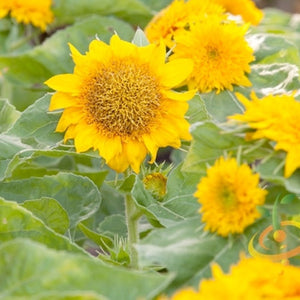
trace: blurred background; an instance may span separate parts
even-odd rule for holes
[[[259,8],[272,7],[276,7],[285,11],[293,13],[300,13],[300,0],[256,0],[255,2]]]

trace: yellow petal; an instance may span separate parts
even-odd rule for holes
[[[293,149],[292,149],[287,153],[285,165],[284,176],[285,177],[287,178],[291,176],[296,169],[300,167],[300,147],[293,147]]]
[[[56,131],[61,132],[65,131],[67,127],[71,125],[72,124],[77,124],[84,116],[81,111],[80,109],[71,107],[72,108],[66,108],[63,112],[61,117],[57,125]]]
[[[137,55],[137,46],[129,42],[121,40],[117,34],[113,35],[110,41],[111,48],[114,54],[119,58],[127,57],[132,56],[136,57]]]
[[[101,135],[100,134],[98,139],[95,143],[95,149],[98,149],[100,156],[101,156],[107,161],[111,161],[114,156],[119,155],[122,151],[122,146],[121,141],[119,136],[110,138]]]
[[[123,148],[127,156],[127,161],[128,159],[129,163],[134,171],[134,172],[139,173],[141,162],[145,159],[147,152],[147,150],[143,143],[131,140],[126,143],[123,144]]]
[[[74,62],[76,65],[80,65],[84,64],[84,63],[86,59],[85,59],[86,57],[79,52],[71,43],[68,43],[71,53],[72,58]]]
[[[129,161],[128,163],[127,156],[123,153],[121,153],[113,157],[110,161],[106,161],[107,165],[114,170],[119,173],[121,173],[125,171],[129,166]]]
[[[89,51],[88,56],[90,58],[101,62],[106,61],[110,58],[111,54],[111,50],[109,46],[110,45],[108,45],[102,41],[98,40],[94,40],[90,43],[89,47]]]
[[[78,124],[76,138],[75,136],[74,141],[75,147],[77,152],[84,152],[92,148],[94,144],[95,138],[96,135],[97,137],[97,132],[95,127],[84,122],[82,122]]]
[[[194,97],[197,90],[192,90],[184,92],[177,92],[170,90],[165,90],[167,91],[163,91],[163,95],[164,95],[169,99],[175,100],[178,101],[187,101],[193,98]]]
[[[74,97],[66,93],[61,92],[57,92],[51,97],[51,101],[49,106],[49,110],[51,111],[55,110],[69,107],[74,106],[80,106],[80,102]]]
[[[161,76],[162,84],[167,87],[174,87],[178,86],[184,82],[191,73],[193,69],[193,61],[189,59],[175,59],[165,65],[162,71]]]
[[[45,83],[47,85],[51,88],[58,91],[74,94],[79,90],[81,83],[81,81],[79,77],[73,74],[62,74],[60,75],[56,75],[47,80]]]
[[[150,163],[153,163],[155,161],[158,149],[158,147],[153,140],[150,135],[147,134],[142,136],[144,143],[146,147],[150,153],[151,155],[151,159]]]

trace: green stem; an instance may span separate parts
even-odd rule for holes
[[[139,239],[138,228],[138,221],[140,216],[141,215],[137,213],[137,209],[131,195],[127,194],[125,198],[125,213],[127,225],[128,235],[128,242],[130,254],[131,262],[131,267],[138,269],[138,253],[136,249],[134,248],[134,244],[137,244]]]

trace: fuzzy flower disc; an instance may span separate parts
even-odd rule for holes
[[[226,160],[222,157],[216,161],[215,165],[209,168],[206,177],[202,177],[197,187],[197,191],[194,195],[198,200],[201,205],[200,212],[202,215],[202,220],[205,224],[205,229],[210,231],[215,232],[224,237],[235,233],[243,233],[246,227],[254,223],[260,216],[256,206],[262,205],[265,200],[266,191],[262,189],[258,186],[259,180],[258,174],[253,174],[249,166],[245,164],[239,166],[234,158]]]
[[[190,73],[193,67],[192,61],[187,59],[180,59],[165,63],[165,46],[151,44],[142,48],[122,40],[115,34],[108,45],[101,41],[95,40],[90,43],[89,50],[85,55],[80,54],[71,44],[70,47],[75,64],[74,73],[57,75],[49,79],[45,84],[57,91],[51,99],[50,110],[64,109],[56,130],[60,132],[66,131],[65,140],[74,139],[75,147],[78,152],[83,152],[92,149],[97,150],[111,168],[121,173],[130,166],[138,174],[140,165],[148,152],[152,157],[151,163],[155,160],[158,148],[169,146],[178,148],[181,144],[180,139],[190,140],[189,123],[183,118],[188,107],[187,100],[193,97],[194,92],[177,93],[171,89],[181,84]]]

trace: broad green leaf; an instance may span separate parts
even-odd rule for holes
[[[149,7],[156,12],[157,12],[168,6],[172,1],[173,0],[140,0],[143,2]]]
[[[23,144],[19,138],[17,137],[13,137],[9,135],[4,134],[0,134],[0,160],[12,158],[14,155],[20,151],[27,149],[30,149],[30,146]]]
[[[200,95],[197,93],[194,98],[189,101],[189,107],[188,111],[186,115],[190,124],[195,124],[193,123],[209,120],[211,117],[208,112],[207,107],[209,105],[209,101],[208,99],[205,103],[203,95]],[[220,112],[224,107],[223,106],[223,101],[222,104],[222,108],[220,108]],[[215,103],[215,108],[219,105]]]
[[[63,30],[59,30],[49,38],[42,44],[33,48],[34,49],[18,54],[9,54],[0,56],[0,68],[5,67],[8,69],[4,76],[15,82],[25,85],[30,88],[47,88],[43,84],[44,81],[56,74],[72,72],[74,65],[69,54],[70,52],[68,45],[69,42],[83,52],[87,51],[90,41],[98,36],[102,40],[107,42],[115,31],[124,39],[131,39],[133,35],[133,30],[128,24],[113,17],[102,17],[96,16],[90,16],[68,27]],[[74,7],[79,8],[71,1],[61,1],[62,5],[67,2]],[[89,6],[88,2],[79,1],[76,3],[84,3],[85,6]],[[64,13],[69,10],[63,10]]]
[[[85,153],[81,153],[59,150],[31,150],[27,151],[23,151],[15,155],[6,169],[6,180],[11,179],[21,179],[36,176],[38,177],[46,175],[54,175],[61,171],[67,172],[71,172],[75,174],[89,177],[98,187],[100,187],[108,172],[108,170],[103,169],[102,165],[103,163],[100,157],[99,157]]]
[[[199,209],[199,205],[197,201],[193,195],[195,193],[197,185],[200,180],[199,174],[185,173],[181,172],[182,164],[172,170],[168,177],[167,186],[167,193],[163,201],[163,206],[171,211],[175,212],[182,217],[187,218],[197,215]]]
[[[8,100],[4,99],[0,99],[0,134],[8,129],[9,129],[19,116],[20,114],[21,113],[17,111],[14,106],[9,103]]]
[[[28,299],[39,294],[52,293],[58,293],[87,292],[102,296],[110,300],[116,300],[151,299],[164,289],[170,281],[170,276],[165,276],[154,273],[139,272],[103,264],[100,260],[93,257],[68,253],[64,251],[57,251],[47,248],[43,245],[28,240],[19,239],[6,243],[0,245],[0,298],[7,299],[19,296],[23,297],[27,296]]]
[[[8,182],[0,182],[0,196],[8,200],[12,200],[21,203],[28,200],[38,199],[44,197],[48,197],[56,199],[67,212],[70,222],[70,229],[74,228],[77,224],[93,215],[99,208],[101,201],[101,196],[98,189],[92,181],[86,177],[79,176],[69,173],[60,173],[56,175],[40,177],[34,177],[27,179],[10,181]]]
[[[50,146],[54,147],[63,140],[63,134],[55,132],[56,127],[61,113],[49,113],[48,110],[49,105],[51,96],[50,94],[46,94],[25,110],[14,124],[12,128],[7,133],[21,138],[34,146],[38,145],[49,148]]]
[[[204,101],[206,110],[210,117],[203,118],[203,120],[199,119],[196,121],[205,121],[211,118],[219,122],[225,122],[228,116],[238,113],[243,113],[243,107],[241,103],[237,99],[233,92],[226,90],[218,94],[214,93],[216,92],[212,92],[205,94],[201,94],[202,101]]]
[[[57,233],[43,223],[41,219],[32,214],[29,210],[27,210],[19,205],[15,202],[10,201],[6,201],[0,198],[0,239],[1,243],[8,241],[13,240],[19,237],[28,238],[37,241],[46,245],[49,247],[60,250],[67,250],[69,251],[83,253],[83,250],[76,245],[72,243],[65,237]]]
[[[45,197],[40,199],[30,200],[25,201],[21,206],[32,212],[35,216],[42,220],[45,225],[52,229],[56,232],[60,234],[65,234],[69,226],[69,220],[68,215],[64,208],[61,206],[57,200],[50,198]]]
[[[203,231],[204,224],[201,224],[200,216],[179,222],[168,228],[156,229],[145,238],[137,247],[142,265],[146,266],[154,264],[166,268],[170,272],[175,273],[176,277],[172,284],[171,289],[179,289],[181,285],[193,285],[197,289],[200,279],[210,276],[210,264],[217,263],[221,266],[223,270],[228,271],[229,266],[238,260],[241,252],[247,253],[247,247],[249,238],[261,228],[264,228],[264,222],[260,222],[246,230],[245,235],[239,235],[233,236],[231,240]]]
[[[98,229],[98,231],[112,238],[116,236],[125,238],[127,235],[127,228],[126,221],[124,215],[114,214],[116,215],[111,215],[106,217],[99,225],[97,229]]]
[[[125,20],[135,25],[144,26],[151,16],[151,12],[149,8],[141,2],[137,0],[103,0],[99,1],[95,0],[90,0],[87,2],[79,0],[55,0],[55,4],[53,8],[55,14],[59,22],[63,22],[68,23],[74,22],[78,17],[82,17],[93,14],[108,16],[113,15]]]
[[[277,155],[265,159],[258,165],[257,165],[256,169],[260,174],[261,178],[269,182],[280,185],[285,186],[286,190],[292,193],[299,194],[300,192],[300,169],[296,170],[289,178],[284,178],[284,162],[285,158],[282,152]]]
[[[243,138],[228,132],[227,132],[211,122],[205,122],[201,123],[197,123],[192,126],[191,132],[193,136],[193,140],[185,161],[184,160],[182,171],[185,172],[194,172],[202,175],[206,174],[206,168],[214,164],[215,160],[221,156],[230,155],[234,157],[238,154],[240,155],[241,162],[247,161],[248,163],[257,159],[261,159],[273,152],[268,145],[264,145],[264,141],[259,141],[259,144],[251,142],[246,142]]]
[[[255,63],[265,64],[282,63],[290,63],[295,65],[300,66],[300,62],[299,53],[297,48],[294,44],[284,37],[279,35],[271,34],[260,33],[258,34],[253,34],[248,36],[247,39],[250,45],[254,50],[255,59]]]

